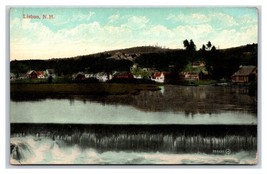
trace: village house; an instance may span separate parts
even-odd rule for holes
[[[26,78],[30,79],[34,79],[38,78],[39,79],[43,79],[49,77],[49,76],[54,77],[55,77],[54,70],[50,69],[48,69],[44,71],[39,71],[31,70],[26,73]]]
[[[37,77],[37,72],[35,70],[31,70],[26,73],[26,77],[30,79],[36,79]]]
[[[130,67],[130,71],[132,71],[137,68],[138,68],[138,64],[134,63],[136,64],[134,64]]]
[[[189,81],[193,81],[204,80],[209,78],[209,76],[208,72],[204,71],[183,71],[185,72],[181,72],[180,75],[180,79]]]
[[[235,83],[246,83],[253,82],[257,80],[257,67],[255,66],[240,66],[239,70],[236,72],[231,76],[232,78],[232,82]]]
[[[83,72],[79,72],[77,73],[72,75],[72,79],[78,81],[85,80],[85,74]]]
[[[133,78],[133,77],[132,73],[128,72],[115,72],[117,73],[113,74],[113,78],[116,79],[128,79]]]
[[[105,82],[112,79],[112,76],[107,74],[108,73],[102,72],[100,72],[96,74],[93,76],[101,82]]]
[[[194,61],[192,64],[192,68],[196,68],[205,67],[205,65],[206,65],[204,61]]]
[[[198,60],[200,61],[195,61],[187,65],[185,69],[179,75],[179,79],[181,80],[192,81],[196,81],[200,80],[209,79],[209,74],[205,66],[206,66],[206,63],[203,61]]]
[[[133,78],[137,79],[141,79],[144,78],[140,75],[133,75]]]
[[[45,78],[45,72],[43,71],[36,71],[37,75],[37,78],[41,79]]]
[[[133,65],[130,69],[131,73],[133,74],[133,78],[137,79],[150,78],[152,73],[153,72],[148,69],[150,68],[147,68],[139,67],[138,64],[133,64]]]
[[[199,80],[200,78],[199,77],[199,73],[195,71],[190,71],[188,72],[181,72],[180,74],[180,78],[183,80],[189,80],[187,81],[194,80]]]
[[[54,78],[55,78],[56,74],[55,76],[55,70],[53,69],[46,69],[45,74],[46,76],[50,76]]]
[[[85,73],[84,76],[85,74],[85,78],[94,78],[94,74],[92,73]]]
[[[165,83],[167,79],[167,76],[171,74],[168,72],[157,72],[153,74],[151,78],[151,80],[159,83]]]
[[[14,73],[10,73],[10,80],[12,80],[16,79],[16,75]]]

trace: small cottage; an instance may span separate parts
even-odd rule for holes
[[[162,83],[166,82],[167,76],[171,75],[170,74],[169,72],[157,72],[153,74],[151,78],[151,80],[156,81],[154,82]]]
[[[203,61],[194,61],[192,64],[193,69],[194,68],[205,67],[206,63]]]
[[[189,71],[191,72],[182,72],[180,75],[180,77],[184,80],[199,80],[200,79],[199,76],[199,72],[193,71]]]
[[[133,77],[132,73],[128,72],[116,72],[113,76],[114,79],[132,79]]]
[[[10,80],[12,80],[16,79],[16,75],[14,73],[10,73]]]
[[[37,74],[37,78],[41,79],[45,78],[45,72],[43,71],[38,71],[36,72]]]
[[[101,82],[105,82],[112,79],[112,76],[107,74],[108,73],[102,72],[98,72],[100,73],[95,74],[95,76],[93,76]]]
[[[56,74],[55,76],[55,70],[53,69],[46,69],[45,73],[47,76],[51,76],[51,77],[55,78]]]
[[[239,70],[236,72],[231,76],[232,78],[232,82],[235,83],[247,83],[252,82],[257,80],[257,67],[255,66],[240,66]]]
[[[31,70],[26,73],[27,78],[32,79],[36,79],[37,77],[37,72],[35,70]]]
[[[72,79],[78,81],[86,80],[85,79],[85,74],[81,72],[75,74],[73,74]]]

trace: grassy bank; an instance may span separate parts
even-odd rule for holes
[[[47,94],[51,95],[52,94],[57,94],[90,95],[110,95],[131,94],[135,94],[142,90],[159,90],[159,89],[156,85],[150,84],[151,85],[143,84],[131,84],[101,83],[80,84],[76,84],[72,83],[74,84],[11,84],[10,88],[11,94],[12,95],[21,94],[30,95]]]
[[[25,78],[27,79],[18,79],[10,81],[11,84],[45,84],[49,83],[47,78],[41,79],[29,79]],[[53,78],[52,81],[52,83],[61,84],[72,83],[74,82],[70,79],[72,78],[55,77],[57,78]]]

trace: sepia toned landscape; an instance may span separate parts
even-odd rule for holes
[[[163,164],[172,165],[195,164],[229,164],[256,165],[258,160],[257,125],[258,120],[257,103],[258,73],[258,12],[256,8],[234,8],[228,7],[204,8],[55,8],[27,8],[10,8],[10,165],[59,164],[79,164],[98,165],[103,164],[136,165],[140,164],[153,165]]]

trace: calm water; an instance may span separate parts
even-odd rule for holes
[[[10,119],[11,123],[72,123],[95,124],[257,124],[256,107],[256,98],[248,95],[244,89],[224,87],[213,87],[209,86],[203,87],[191,87],[165,86],[159,91],[143,91],[137,95],[105,96],[73,96],[67,99],[58,99],[53,98],[27,101],[11,101],[10,106]]]

